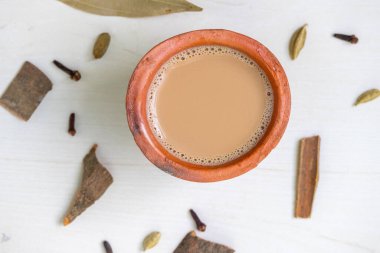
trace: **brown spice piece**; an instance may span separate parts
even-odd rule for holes
[[[103,243],[106,253],[113,253],[112,247],[111,246],[108,241],[103,241]]]
[[[113,179],[111,175],[105,167],[101,164],[99,162],[96,156],[97,145],[95,144],[91,149],[89,153],[84,157],[83,162],[84,171],[83,174],[83,178],[79,189],[74,199],[74,201],[71,207],[68,211],[65,217],[63,222],[65,226],[69,224],[78,216],[83,212],[102,196],[107,189],[112,183]]]
[[[311,214],[313,201],[318,181],[319,173],[319,160],[320,140],[320,136],[312,136],[314,137],[305,138],[301,139],[300,144],[299,163],[298,167],[296,200],[295,213],[295,217],[305,218],[309,218]]]
[[[235,252],[234,250],[226,246],[216,243],[211,242],[197,237],[195,232],[191,230],[185,237],[178,246],[173,253],[231,253]]]
[[[75,123],[75,113],[71,113],[69,119],[69,124],[68,133],[73,136],[76,134]]]
[[[349,35],[334,33],[336,34],[333,34],[334,37],[339,39],[342,40],[349,42],[352,44],[357,44],[359,40],[355,35]]]
[[[198,230],[202,232],[204,232],[205,231],[207,226],[203,223],[193,209],[190,209],[190,213],[193,219],[196,224]]]
[[[29,120],[32,115],[43,99],[46,94],[52,89],[52,84],[46,75],[30,62],[26,61],[21,68],[4,93],[0,99],[0,105],[1,105],[10,112],[21,119],[26,121]]]
[[[79,81],[81,79],[81,75],[79,71],[77,70],[73,70],[67,67],[60,62],[56,60],[54,60],[53,63],[55,66],[70,76],[71,79],[75,81]]]

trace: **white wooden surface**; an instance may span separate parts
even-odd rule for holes
[[[5,89],[23,62],[29,60],[43,70],[55,84],[29,122],[22,122],[4,110],[0,110],[0,253],[31,252],[104,252],[100,241],[108,239],[116,252],[139,252],[142,238],[154,229],[162,232],[162,241],[151,252],[171,252],[187,232],[194,228],[187,209],[194,208],[207,223],[209,228],[201,237],[224,243],[243,253],[260,252],[316,252],[380,252],[380,100],[356,108],[352,106],[356,96],[366,89],[380,87],[380,1],[373,1],[233,0],[193,0],[205,9],[199,13],[182,13],[160,17],[136,19],[97,16],[77,11],[53,0],[0,0],[0,93]],[[183,181],[163,173],[148,162],[134,143],[126,122],[124,100],[128,80],[140,57],[154,45],[175,34],[202,28],[226,28],[254,37],[272,50],[284,66],[290,82],[292,94],[292,111],[290,123],[280,144],[258,168],[233,180],[209,184],[200,184]],[[114,183],[102,198],[71,225],[63,228],[61,221],[81,178],[81,160],[94,142],[99,143],[98,156],[114,176]],[[319,133],[321,137],[320,181],[315,200],[312,218],[308,220],[293,219],[293,213],[297,147],[299,138]],[[310,25],[306,46],[296,61],[290,61],[288,54],[288,41],[293,31],[306,22]],[[107,31],[113,36],[109,50],[102,60],[93,60],[91,53],[93,42],[98,34]],[[52,65],[52,59],[57,59],[72,67],[81,70],[83,79],[77,83],[70,80]],[[358,45],[351,45],[330,37],[333,32],[354,33],[361,39]],[[66,133],[68,116],[73,111],[77,113],[77,135],[73,138]]]

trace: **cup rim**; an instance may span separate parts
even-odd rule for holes
[[[275,56],[263,45],[254,39],[232,31],[221,29],[207,29],[187,32],[172,37],[158,44],[144,55],[136,67],[130,79],[126,97],[126,110],[129,127],[136,143],[144,154],[152,163],[165,172],[176,177],[190,181],[199,182],[212,182],[226,180],[243,174],[256,167],[270,152],[278,143],[283,135],[290,117],[291,98],[289,86],[285,71]],[[206,45],[217,45],[229,47],[245,53],[255,61],[267,75],[273,90],[274,100],[274,105],[271,122],[262,138],[249,152],[238,158],[227,163],[215,166],[207,166],[194,164],[181,160],[168,152],[159,142],[154,135],[149,125],[146,112],[146,100],[149,87],[156,73],[164,63],[174,55],[188,48]]]

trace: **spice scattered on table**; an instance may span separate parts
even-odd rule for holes
[[[370,89],[361,94],[357,99],[354,105],[356,105],[355,106],[360,104],[369,102],[379,97],[380,95],[380,90],[378,89]]]
[[[320,136],[312,136],[314,137],[305,138],[301,139],[300,143],[299,162],[297,176],[296,206],[295,209],[295,217],[304,218],[309,218],[311,215],[313,201],[318,181],[319,173],[319,160],[320,140]]]
[[[75,196],[74,201],[72,205],[69,209],[65,217],[63,222],[65,226],[69,224],[77,217],[89,207],[97,200],[102,196],[107,189],[112,183],[113,179],[111,175],[108,171],[97,159],[96,154],[97,145],[95,144],[91,149],[89,153],[84,157],[83,162],[83,176],[81,184],[77,193]]]
[[[197,237],[195,232],[191,230],[185,237],[178,246],[173,253],[231,253],[235,252],[234,250],[224,245],[208,241]]]
[[[112,247],[111,246],[108,241],[103,241],[103,243],[106,253],[113,253]]]
[[[4,93],[0,99],[0,103],[3,107],[16,116],[23,120],[28,121],[41,102],[45,96],[52,88],[52,84],[48,77],[40,70],[30,62],[26,61],[21,68]]]
[[[334,37],[344,41],[350,42],[352,44],[357,44],[359,40],[355,35],[349,35],[334,33],[336,34],[333,34]]]
[[[93,50],[93,55],[95,59],[98,59],[104,56],[105,52],[106,53],[110,43],[111,38],[110,34],[106,33],[101,33],[98,37],[94,45]]]
[[[77,70],[72,70],[61,63],[59,61],[55,60],[54,59],[53,64],[56,66],[64,72],[68,74],[72,80],[77,81],[79,81],[81,79],[81,75],[79,71]]]
[[[75,123],[75,113],[71,113],[69,119],[69,124],[68,133],[73,136],[76,134]]]
[[[206,224],[203,223],[193,209],[190,209],[190,213],[193,219],[196,224],[197,229],[202,232],[204,232],[206,229]]]
[[[305,25],[296,30],[292,36],[290,42],[289,46],[289,50],[290,56],[292,60],[296,59],[303,48],[304,47],[307,35],[307,29],[308,25],[306,23]]]
[[[156,231],[149,234],[144,238],[143,243],[143,250],[145,251],[151,249],[156,246],[159,242],[161,237],[161,233]]]

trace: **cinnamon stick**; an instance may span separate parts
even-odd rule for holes
[[[320,136],[312,136],[314,137],[305,138],[301,139],[300,143],[299,160],[297,179],[296,199],[295,212],[295,217],[304,218],[309,218],[311,215],[313,201],[318,181],[319,171],[319,160],[320,140]]]
[[[100,164],[96,156],[97,145],[95,144],[91,149],[89,153],[84,157],[83,162],[83,169],[84,167],[83,178],[80,187],[74,199],[73,203],[71,207],[68,211],[65,217],[63,222],[65,226],[69,224],[77,217],[89,207],[104,194],[108,187],[112,184],[113,180],[112,176],[104,166]]]
[[[198,237],[197,237],[195,232],[191,230],[185,237],[178,246],[173,253],[231,253],[235,252],[234,250],[226,246],[216,243],[205,240]]]
[[[43,99],[46,94],[52,89],[52,83],[45,74],[30,62],[26,61],[23,65],[6,90],[0,99],[0,103],[3,107],[16,116],[25,121],[29,120],[32,115]]]

